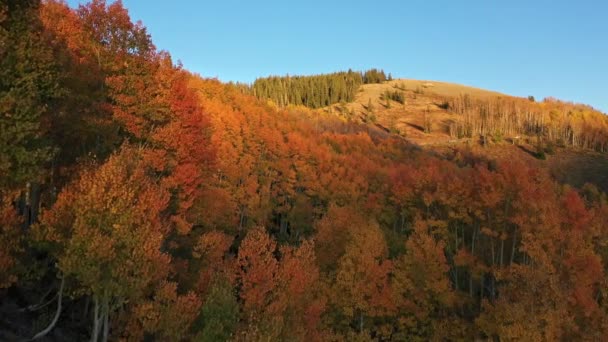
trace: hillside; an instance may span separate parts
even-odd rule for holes
[[[461,149],[474,150],[476,153],[494,158],[504,157],[518,159],[527,159],[534,162],[540,167],[547,168],[558,181],[580,187],[587,183],[593,184],[604,191],[608,191],[608,154],[578,147],[553,145],[540,161],[536,155],[538,148],[536,135],[514,134],[495,140],[489,140],[484,147],[481,138],[455,137],[450,134],[450,126],[463,118],[446,108],[446,99],[466,95],[474,99],[489,101],[496,99],[512,99],[516,101],[529,101],[494,91],[445,82],[403,79],[398,79],[378,84],[365,84],[360,87],[354,100],[350,103],[333,105],[324,109],[326,113],[336,114],[348,120],[366,124],[382,131],[393,133],[414,144],[444,153],[450,151]],[[387,92],[403,92],[405,101],[401,103],[391,100],[389,108],[383,95]],[[372,102],[374,121],[370,120],[370,113],[366,107]],[[593,116],[603,119],[603,114],[591,111]],[[576,106],[569,104],[564,104],[569,110]],[[430,132],[425,132],[425,122],[430,128]]]
[[[360,87],[353,102],[345,105],[348,111],[354,112],[361,121],[366,121],[367,107],[371,100],[376,118],[376,123],[387,130],[391,128],[398,130],[400,135],[415,143],[422,145],[447,143],[451,140],[448,131],[449,123],[455,121],[454,116],[446,109],[441,107],[446,97],[457,96],[464,94],[468,94],[476,98],[486,99],[505,95],[499,93],[471,87],[444,82],[398,79],[378,84],[365,84]],[[386,91],[401,91],[405,96],[405,103],[402,104],[391,100],[389,109],[386,105],[386,101],[381,98]],[[425,117],[431,120],[431,134],[424,134]],[[340,105],[333,105],[334,109],[340,112]]]
[[[380,70],[338,72],[327,75],[263,78],[252,86],[226,83],[193,74],[156,47],[142,23],[134,23],[121,2],[93,1],[73,10],[60,0],[27,0],[0,6],[0,129],[0,341],[94,341],[608,341],[608,197],[596,187],[606,185],[607,118],[589,107],[550,100],[538,102],[440,82],[393,80]]]
[[[339,113],[348,119],[350,114],[355,114],[354,119],[363,122],[367,122],[369,113],[367,106],[372,103],[375,123],[387,130],[391,128],[396,129],[402,136],[422,145],[447,143],[455,137],[449,133],[450,125],[463,119],[448,107],[448,101],[465,95],[472,101],[528,101],[528,100],[504,94],[498,92],[445,82],[402,79],[397,79],[379,84],[365,84],[360,87],[354,100],[350,103],[333,105],[325,110]],[[383,96],[386,92],[399,92],[404,95],[405,103],[400,103],[393,100],[387,102]],[[563,103],[561,111],[572,111],[577,105]],[[606,124],[606,118],[599,112],[590,110],[592,115],[598,117]],[[430,122],[430,132],[424,134],[425,119]],[[539,108],[545,104],[538,104]],[[561,103],[557,102],[559,108]],[[548,101],[556,101],[552,99]]]

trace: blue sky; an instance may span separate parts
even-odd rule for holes
[[[532,95],[539,99],[549,96],[589,104],[608,114],[608,1],[602,0],[434,0],[368,1],[296,0],[241,1],[231,0],[182,0],[164,1],[122,0],[133,19],[143,21],[158,48],[167,50],[188,69],[207,77],[216,77],[224,81],[252,82],[258,76],[293,74],[311,74],[353,69],[381,68],[397,77],[455,82],[522,96]],[[83,1],[69,0],[71,7]]]

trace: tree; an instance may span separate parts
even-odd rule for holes
[[[388,258],[388,251],[384,236],[377,223],[370,222],[364,225],[350,227],[349,232],[350,237],[345,247],[344,255],[339,259],[335,279],[333,301],[346,317],[352,321],[360,334],[366,326],[366,319],[390,315],[395,306],[392,300],[392,291],[389,281],[392,263]],[[371,324],[367,327],[375,330],[379,328],[377,324]]]
[[[298,247],[284,246],[280,248],[280,262],[278,280],[280,290],[277,301],[283,303],[283,328],[281,335],[281,340],[320,340],[321,315],[325,309],[325,299],[320,297],[316,290],[319,285],[319,270],[316,263],[314,243],[305,239]]]
[[[391,96],[390,92],[386,91],[388,92],[384,93],[384,98],[386,103],[385,106],[388,109],[392,108],[391,107]]]
[[[187,279],[188,275],[197,280],[195,288],[198,293],[205,295],[213,285],[216,278],[221,277],[226,277],[230,272],[232,265],[224,259],[234,241],[234,237],[219,231],[210,231],[202,234],[198,240],[198,243],[194,246],[190,260],[191,265],[188,274],[184,274],[182,279]],[[185,280],[180,282],[182,286],[186,286],[189,282]]]
[[[381,83],[387,80],[386,76],[383,70],[373,69],[372,69],[365,71],[363,74],[363,82],[364,84],[377,83]]]
[[[107,89],[105,85],[106,73],[111,72],[98,63],[99,42],[93,41],[82,18],[64,2],[53,0],[44,1],[40,9],[40,16],[48,46],[53,52],[54,61],[60,71],[59,80],[62,91],[58,99],[48,104],[49,119],[48,136],[59,148],[53,162],[56,185],[61,186],[69,179],[68,175],[73,173],[78,160],[94,157],[103,160],[119,147],[121,143],[118,126],[112,119],[111,109],[107,102]]]
[[[168,75],[168,92],[165,100],[170,112],[170,121],[155,130],[150,138],[157,148],[150,151],[147,160],[156,171],[167,176],[162,179],[162,185],[173,194],[170,205],[174,208],[172,219],[178,233],[183,235],[188,233],[192,227],[192,223],[188,219],[188,213],[201,193],[201,188],[207,172],[213,165],[215,154],[208,141],[209,127],[209,121],[202,109],[196,94],[189,86],[189,74],[180,69],[175,70],[168,65],[160,70]]]
[[[315,241],[316,239],[315,249],[317,261],[322,272],[329,272],[335,270],[336,266],[335,261],[340,259],[344,255],[352,227],[362,226],[367,224],[366,220],[354,210],[348,207],[340,207],[336,205],[331,205],[328,209],[326,214],[322,219],[317,221],[315,225],[316,232]]]
[[[155,52],[155,48],[145,27],[140,23],[133,23],[130,18],[127,11],[124,7],[121,0],[115,1],[108,5],[105,0],[93,0],[85,5],[80,5],[77,12],[83,23],[87,32],[90,36],[89,40],[98,44],[94,49],[97,58],[97,62],[106,73],[112,74],[112,69],[119,70],[128,66],[115,63],[118,61],[124,62],[129,55],[134,56],[146,57]]]
[[[14,208],[10,200],[13,196],[5,196],[0,197],[1,200],[0,205],[0,289],[7,288],[17,281],[17,271],[19,264],[19,257],[23,249],[22,243],[24,236],[22,235],[20,221]]]
[[[71,185],[62,191],[52,209],[44,213],[40,226],[35,230],[37,240],[56,258],[58,271],[65,277],[75,281],[74,293],[92,295],[94,305],[92,340],[96,340],[102,331],[103,340],[107,340],[109,332],[109,315],[128,301],[133,303],[144,296],[149,288],[165,279],[168,273],[169,256],[161,251],[164,237],[167,232],[166,225],[162,222],[161,213],[167,206],[169,196],[148,177],[142,165],[139,151],[129,147],[124,147],[119,153],[114,155],[97,170],[86,171]]]
[[[375,109],[372,103],[372,99],[370,98],[366,107],[368,119],[372,122],[376,122]]]
[[[446,319],[446,316],[455,302],[456,297],[452,290],[448,275],[449,269],[444,251],[445,246],[443,241],[437,241],[430,232],[428,223],[417,220],[414,228],[414,232],[405,243],[406,253],[396,261],[394,274],[396,303],[399,309],[399,336],[417,337],[423,340],[435,338],[437,333],[442,329],[437,328],[439,322]]]
[[[46,137],[46,123],[48,104],[60,95],[60,88],[58,82],[58,71],[54,63],[52,51],[45,42],[38,14],[39,1],[33,0],[11,1],[0,3],[0,78],[0,188],[21,188],[28,182],[41,180],[43,168],[54,154],[54,148]]]
[[[258,317],[269,310],[272,310],[272,295],[277,285],[278,262],[274,256],[276,246],[276,242],[261,228],[257,228],[250,231],[242,242],[239,251],[237,259],[237,274],[239,278],[241,287],[240,296],[243,301],[243,308],[245,313],[251,315],[251,319]]]
[[[217,278],[214,282],[204,304],[201,309],[199,317],[199,331],[193,340],[203,342],[220,341],[227,341],[232,337],[236,329],[239,319],[239,304],[237,301],[232,284],[223,278]]]
[[[39,1],[30,0],[26,1],[3,1],[0,5],[0,288],[6,288],[16,283],[20,272],[27,271],[29,252],[25,247],[26,239],[26,229],[36,218],[39,197],[38,185],[49,176],[49,163],[56,152],[56,147],[50,139],[48,133],[50,117],[49,105],[61,95],[58,70],[38,15],[40,5]]]
[[[245,324],[241,329],[239,336],[246,339],[264,338],[287,340],[304,340],[319,337],[319,327],[322,313],[324,309],[324,301],[316,296],[314,290],[319,274],[315,261],[313,243],[304,240],[299,247],[282,247],[277,250],[276,242],[261,228],[255,228],[249,232],[241,244],[237,259],[237,277],[240,288],[240,296],[243,301],[243,309]]]
[[[349,102],[353,101],[359,87],[363,82],[361,74],[350,70],[347,72],[339,72],[330,74],[307,76],[288,76],[281,77],[273,76],[265,78],[259,78],[255,80],[251,87],[251,91],[258,99],[270,99],[276,104],[281,107],[294,106],[306,106],[312,108],[319,108],[342,102]]]
[[[150,299],[141,300],[131,305],[130,310],[120,314],[126,323],[122,336],[130,340],[140,340],[144,339],[146,335],[153,336],[157,339],[162,340],[179,341],[189,336],[191,325],[195,320],[200,311],[201,305],[201,301],[198,296],[191,292],[183,294],[177,294],[177,283],[163,281],[154,288],[154,291]]]

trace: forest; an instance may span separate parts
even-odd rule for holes
[[[310,76],[274,76],[256,79],[252,85],[244,88],[245,92],[253,95],[262,100],[271,100],[280,107],[293,106],[303,106],[314,109],[328,106],[333,104],[353,101],[361,84],[381,83],[390,79],[392,77],[387,78],[383,70],[371,69],[364,72],[356,72],[352,71]]]
[[[537,137],[539,151],[547,149],[547,145],[565,146],[595,150],[603,153],[608,151],[608,117],[589,106],[569,103],[550,98],[538,103],[524,98],[498,98],[486,100],[473,99],[465,93],[459,96],[446,99],[444,105],[448,110],[461,116],[462,120],[453,123],[450,127],[450,134],[455,137],[469,137],[478,136],[495,138],[499,137],[521,135]]]
[[[42,340],[57,341],[596,341],[608,340],[608,196],[591,183],[579,188],[558,183],[547,170],[525,160],[484,156],[464,147],[444,156],[359,123],[345,121],[330,113],[309,109],[351,99],[360,84],[388,80],[383,71],[338,73],[325,76],[264,78],[253,84],[253,95],[239,87],[193,74],[155,47],[143,23],[134,23],[122,3],[93,0],[74,9],[61,0],[1,0],[0,15],[0,341]],[[606,151],[606,125],[591,109],[555,101],[540,103],[514,101],[505,106],[464,97],[446,99],[445,107],[465,119],[454,130],[454,136],[524,131],[568,146]],[[543,117],[531,115],[543,107]],[[385,97],[401,99],[398,92]]]

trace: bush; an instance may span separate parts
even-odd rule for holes
[[[367,116],[369,117],[367,117],[370,122],[375,123],[377,122],[377,118],[375,114],[372,113]]]
[[[546,154],[544,150],[540,150],[542,151],[537,152],[535,155],[536,158],[541,160],[545,160],[546,158]]]
[[[405,103],[405,96],[403,92],[401,91],[391,91],[387,90],[382,94],[382,98],[386,100],[386,99],[390,100],[403,104]]]
[[[555,152],[555,146],[552,142],[548,142],[545,147],[544,150],[545,153],[551,155],[553,155]]]

